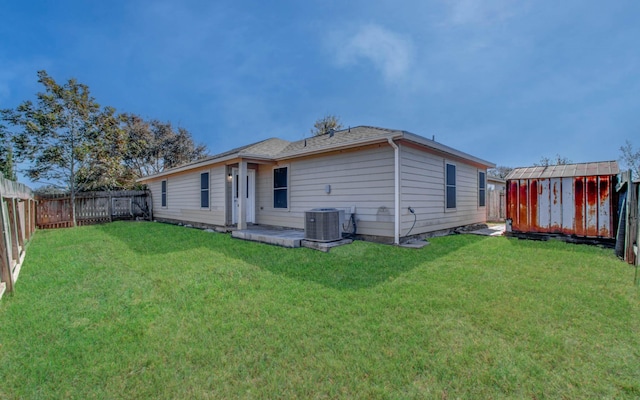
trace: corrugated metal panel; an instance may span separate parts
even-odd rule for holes
[[[553,178],[549,180],[550,182],[550,194],[549,212],[550,216],[549,227],[552,231],[562,232],[563,230],[562,214],[563,208],[558,205],[562,203],[562,178]]]
[[[598,195],[597,186],[597,177],[593,176],[588,176],[586,180],[586,195],[587,199],[586,206],[586,236],[591,237],[598,236],[598,203],[597,199]]]
[[[510,218],[512,221],[512,226],[517,225],[519,221],[517,212],[519,205],[518,196],[518,192],[519,182],[516,180],[507,183],[507,212],[506,218]]]
[[[539,208],[538,217],[538,222],[537,227],[542,231],[548,230],[551,224],[551,192],[550,188],[551,188],[549,180],[542,180],[538,182],[538,199],[537,203]]]
[[[598,224],[598,236],[605,237],[609,235],[613,236],[613,231],[610,227],[614,226],[611,213],[612,209],[611,204],[611,198],[612,186],[610,177],[606,176],[599,176],[599,191]]]
[[[575,201],[568,201],[564,204],[561,199],[574,199],[574,180],[571,178],[562,178],[561,183],[561,196],[555,204],[563,203],[562,207],[558,207],[561,211],[561,231],[566,234],[574,232],[575,210]]]
[[[519,183],[519,195],[518,199],[519,203],[518,214],[518,224],[523,230],[528,231],[530,230],[528,210],[529,209],[528,202],[529,199],[528,194],[528,181],[522,179]]]
[[[602,162],[597,162],[561,165],[531,167],[521,168],[516,168],[507,175],[506,180],[523,179],[558,178],[585,176],[610,176],[619,174],[619,169],[617,161],[604,161]]]
[[[530,233],[542,233],[574,235],[584,237],[613,239],[615,233],[614,208],[616,204],[613,198],[615,191],[615,176],[590,176],[519,179],[508,180],[507,191],[507,218],[512,220],[512,228],[513,232]],[[596,169],[581,169],[586,172]]]
[[[586,195],[584,179],[583,177],[578,177],[574,179],[574,201],[575,205],[574,210],[575,214],[574,221],[574,233],[578,236],[586,236],[585,220],[586,222],[585,213]]]

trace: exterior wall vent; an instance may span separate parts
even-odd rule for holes
[[[305,212],[305,239],[310,241],[325,242],[337,241],[342,239],[342,231],[341,226],[344,219],[344,210],[340,210],[333,208],[318,208]]]

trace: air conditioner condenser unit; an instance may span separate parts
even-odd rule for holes
[[[333,208],[318,208],[305,212],[305,239],[310,241],[325,242],[337,241],[342,239],[342,223],[344,219],[344,210],[340,210]]]

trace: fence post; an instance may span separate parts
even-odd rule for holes
[[[113,206],[112,201],[113,203],[112,197],[112,193],[113,192],[109,191],[108,204],[108,208],[107,206],[109,217],[109,221],[112,222],[113,222]]]
[[[23,226],[23,221],[26,222],[23,218],[24,217],[20,209],[20,204],[23,200],[16,198],[14,200],[15,208],[16,228],[16,232],[18,239],[18,244],[21,254],[24,250],[25,244],[25,238]]]
[[[37,220],[37,200],[34,199],[36,198],[32,198],[31,200],[30,198],[32,210],[33,211],[32,214],[33,216],[31,220],[32,228],[31,227],[32,232],[35,232],[37,224],[36,222]]]
[[[6,283],[6,290],[10,293],[13,289],[13,278],[10,253],[12,246],[10,238],[10,228],[9,223],[8,208],[0,189],[0,218],[1,228],[3,235],[2,239],[0,242],[0,276],[2,277],[2,281]]]
[[[8,211],[9,209],[9,221],[11,238],[12,246],[12,263],[18,260],[20,252],[18,234],[18,230],[17,226],[18,222],[16,216],[16,199],[13,198],[9,200]],[[10,267],[13,268],[13,265]]]
[[[634,181],[629,179],[627,190],[627,208],[628,210],[626,224],[626,238],[630,239],[625,244],[625,252],[624,257],[627,262],[635,266],[634,281],[634,285],[640,284],[638,277],[638,270],[640,266],[640,184],[640,180]],[[632,234],[628,234],[630,230]],[[630,178],[632,176],[630,171]],[[628,244],[629,248],[626,247]]]

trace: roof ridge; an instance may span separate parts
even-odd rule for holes
[[[411,133],[403,130],[402,130],[387,128],[369,125],[361,125],[359,126],[354,127],[356,128],[360,127],[364,128],[375,129],[388,132],[404,132]]]

